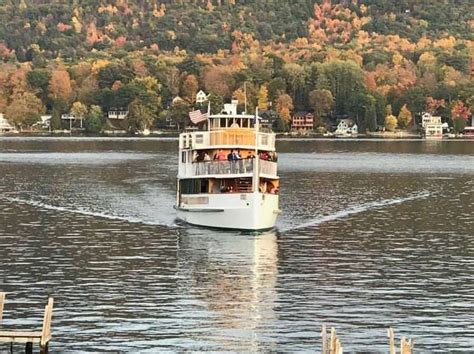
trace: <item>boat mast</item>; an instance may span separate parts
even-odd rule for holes
[[[255,122],[254,126],[255,130],[255,157],[253,163],[253,180],[254,192],[259,192],[259,157],[258,153],[259,127],[258,106],[256,109],[255,116]]]

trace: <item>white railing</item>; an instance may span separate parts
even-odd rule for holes
[[[242,160],[230,161],[211,161],[197,162],[193,163],[193,176],[216,175],[246,174],[253,173],[253,159],[240,159]]]
[[[196,176],[219,175],[229,175],[252,174],[254,169],[254,163],[255,159],[240,159],[242,160],[230,161],[212,161],[196,162],[192,163],[192,174],[190,177]],[[259,159],[259,168],[260,174],[271,176],[277,176],[277,163]]]
[[[259,170],[260,174],[262,174],[272,176],[277,176],[277,163],[270,161],[260,159],[259,162]]]

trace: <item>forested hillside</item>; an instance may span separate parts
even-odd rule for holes
[[[415,0],[291,1],[217,0],[171,1],[117,0],[113,1],[83,0],[66,1],[24,0],[3,0],[0,6],[0,58],[2,62],[0,76],[0,112],[18,126],[31,125],[43,111],[54,113],[56,126],[60,114],[72,110],[89,118],[88,129],[97,130],[101,123],[99,117],[112,108],[130,108],[130,130],[142,129],[171,117],[183,126],[198,90],[202,88],[210,94],[216,110],[222,101],[233,97],[243,101],[243,86],[245,81],[251,106],[274,110],[285,122],[294,110],[314,110],[320,126],[324,126],[330,119],[346,116],[356,119],[362,127],[371,130],[384,123],[387,115],[399,116],[398,127],[405,128],[411,123],[406,111],[414,115],[427,110],[441,115],[447,120],[459,118],[461,123],[469,116],[474,104],[473,61],[474,20],[472,3],[468,0]],[[178,95],[184,100],[171,105],[171,100]]]

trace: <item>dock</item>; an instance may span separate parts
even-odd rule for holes
[[[42,330],[40,331],[13,331],[3,330],[3,326],[0,327],[0,343],[10,343],[10,351],[13,352],[13,343],[21,343],[25,344],[25,353],[33,353],[33,344],[39,344],[40,354],[44,354],[48,353],[48,346],[52,336],[51,325],[54,299],[50,297],[46,306],[43,319]],[[6,293],[0,292],[0,325],[2,325],[3,310],[4,308]]]

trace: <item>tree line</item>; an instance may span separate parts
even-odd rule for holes
[[[164,125],[171,120],[181,128],[189,124],[187,111],[196,108],[195,95],[201,89],[210,94],[213,110],[219,111],[224,101],[236,98],[242,106],[247,92],[248,111],[257,107],[278,118],[277,129],[286,130],[293,112],[311,110],[316,116],[316,127],[325,127],[338,118],[353,118],[362,130],[406,128],[424,111],[440,115],[460,130],[470,116],[474,102],[473,68],[472,13],[468,11],[469,1],[446,1],[441,5],[434,1],[303,1],[297,6],[287,1],[260,2],[254,1],[137,1],[119,0],[106,2],[82,1],[66,4],[60,1],[4,1],[0,9],[0,67],[0,109],[9,121],[20,127],[34,124],[41,113],[52,113],[54,128],[61,126],[60,114],[71,112],[84,118],[88,131],[100,131],[106,123],[103,115],[110,110],[128,109],[127,127],[131,132]]]

